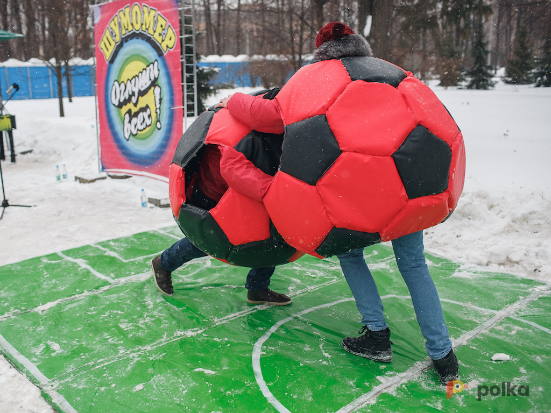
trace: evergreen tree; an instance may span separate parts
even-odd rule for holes
[[[211,84],[212,80],[216,74],[216,70],[209,68],[197,66],[197,70],[196,74],[197,78],[198,110],[198,114],[199,114],[206,110],[205,104],[205,100],[210,96],[217,92],[218,88]],[[197,61],[199,61],[200,57],[198,54]]]
[[[476,26],[474,42],[471,53],[474,60],[474,63],[471,70],[466,73],[471,79],[467,87],[469,89],[482,89],[486,90],[493,87],[495,83],[492,81],[491,66],[487,64],[487,60],[489,53],[487,48],[488,42],[484,42],[484,30],[481,18]]]
[[[456,86],[463,80],[461,68],[464,60],[467,48],[467,44],[472,32],[471,22],[473,21],[473,17],[480,20],[492,14],[492,6],[485,3],[485,0],[443,0],[440,2],[440,18],[441,32],[439,37],[435,39],[437,47],[437,58],[436,62],[437,70],[440,76],[440,86]]]
[[[513,59],[508,60],[506,70],[506,83],[523,84],[530,84],[534,82],[532,72],[535,66],[534,61],[534,55],[532,42],[531,42],[529,33],[524,25],[520,27],[516,37],[513,51],[514,55]]]
[[[537,71],[535,75],[536,87],[551,87],[551,37],[548,37],[545,42],[543,48],[543,54],[542,58],[538,60],[538,66]]]
[[[448,33],[445,33],[437,43],[437,67],[436,67],[440,80],[439,86],[447,87],[452,86],[457,86],[462,79],[461,70],[461,61],[462,61],[459,50],[454,45],[452,36]]]

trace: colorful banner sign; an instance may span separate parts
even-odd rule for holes
[[[149,176],[168,181],[169,165],[183,130],[183,123],[179,18],[177,0],[157,0],[132,2],[122,0],[94,6],[96,68],[100,147],[101,153],[100,159],[102,171],[125,173]]]

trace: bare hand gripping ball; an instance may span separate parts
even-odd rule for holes
[[[325,257],[396,238],[439,224],[447,218],[455,208],[463,188],[465,172],[465,152],[462,134],[444,106],[429,88],[411,74],[387,62],[371,57],[348,57],[337,60],[320,61],[301,68],[282,89],[276,97],[285,125],[285,133],[280,168],[263,201],[276,228],[288,244],[311,255]]]
[[[199,169],[206,144],[232,147],[243,154],[257,167],[272,176],[277,172],[281,150],[282,135],[263,134],[252,130],[232,117],[227,109],[215,111],[209,111],[202,113],[183,135],[178,145],[170,167],[169,182],[169,190],[172,212],[180,228],[195,246],[206,253],[220,260],[231,264],[255,268],[273,266],[288,263],[305,255],[287,244],[275,229],[263,204],[232,189],[228,189],[214,208],[206,210],[193,205],[188,201],[195,182],[194,178]],[[264,154],[257,146],[265,140],[269,144],[277,143],[275,154]]]

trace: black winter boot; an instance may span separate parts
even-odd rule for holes
[[[253,292],[249,290],[247,296],[247,302],[251,304],[260,304],[264,303],[268,304],[281,306],[290,304],[291,300],[288,296],[276,292],[269,289]]]
[[[342,348],[349,353],[376,361],[388,363],[392,361],[392,353],[390,337],[390,331],[388,328],[380,331],[371,331],[364,325],[358,334],[364,334],[358,338],[350,337],[344,338],[342,342]]]
[[[459,376],[458,361],[452,349],[444,358],[437,360],[433,360],[433,364],[438,374],[441,385],[445,386],[451,380],[458,380]]]
[[[174,292],[172,283],[171,278],[171,272],[164,270],[161,264],[160,260],[161,256],[154,257],[150,262],[154,277],[153,277],[156,285],[159,290],[165,295],[169,296],[173,296]]]

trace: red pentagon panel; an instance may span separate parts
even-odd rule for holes
[[[370,155],[389,156],[397,150],[416,125],[413,114],[408,107],[401,93],[392,86],[387,84],[359,80],[350,84],[332,106],[327,111],[327,119],[330,127],[343,151],[358,152]]]
[[[385,228],[380,232],[381,242],[389,241],[436,225],[443,221],[449,213],[448,208],[448,196],[445,192],[437,195],[427,196],[409,200],[407,204]]]
[[[350,77],[342,64],[339,60],[328,60],[303,67],[288,81],[275,98],[279,105],[284,124],[286,125],[318,115],[325,114],[328,108],[337,98],[351,81]]]
[[[272,184],[263,201],[275,227],[288,244],[309,254],[319,257],[314,251],[321,243],[333,226],[328,217],[321,198],[315,186],[309,185],[280,171],[276,175]]]
[[[211,210],[210,214],[219,225],[233,245],[238,245],[256,241],[260,241],[270,237],[270,219],[266,210],[263,204],[236,191],[230,188],[224,195],[218,203],[216,207]]]
[[[327,209],[327,214],[335,227],[371,233],[376,233],[383,229],[400,210],[406,206],[408,198],[392,158],[371,156],[357,153],[346,152],[341,155],[330,169],[318,182],[316,186]]]
[[[399,85],[397,89],[401,92],[414,115],[417,122],[428,129],[432,133],[447,143],[451,146],[453,142],[458,129],[457,125],[442,103],[436,96],[429,87],[419,80],[411,76],[407,76]]]
[[[252,130],[231,116],[229,110],[224,108],[215,113],[208,131],[205,141],[206,144],[221,144],[226,146],[233,147]]]
[[[171,164],[169,170],[169,195],[171,207],[174,217],[178,217],[180,211],[181,205],[185,202],[186,198],[185,193],[185,177],[183,169],[179,165],[175,164]]]
[[[454,143],[452,147],[452,159],[450,168],[448,188],[446,192],[449,196],[449,212],[453,211],[456,207],[464,186],[466,165],[466,156],[464,142],[461,132],[458,132]]]

